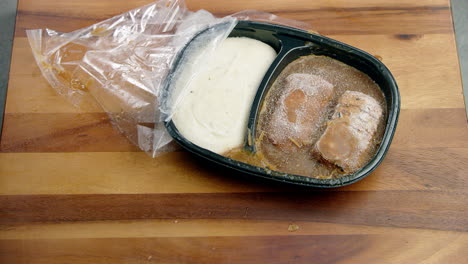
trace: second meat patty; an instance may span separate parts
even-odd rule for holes
[[[317,142],[315,151],[317,151],[322,158],[331,163],[341,168],[346,172],[353,172],[362,167],[367,160],[367,154],[383,114],[382,108],[374,98],[359,92],[353,91],[346,91],[340,98],[336,107],[331,122],[330,120],[324,133]]]

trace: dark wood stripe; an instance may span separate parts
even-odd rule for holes
[[[415,40],[419,39],[423,37],[423,35],[419,34],[396,34],[395,37],[396,38],[400,40]]]
[[[306,8],[298,10],[288,10],[268,9],[268,12],[276,13],[277,12],[282,12],[286,13],[293,12],[293,13],[302,11],[307,12],[317,12],[321,11],[334,12],[352,12],[375,11],[397,11],[402,13],[405,12],[434,11],[443,10],[447,10],[451,9],[447,6],[409,6],[405,7],[399,6],[370,6],[368,7],[348,7],[344,8],[338,7],[325,7],[309,9]]]
[[[326,7],[309,9],[307,8],[302,8],[298,10],[289,10],[269,8],[267,7],[262,11],[266,12],[287,14],[290,13],[294,14],[302,12],[306,13],[325,12],[336,13],[351,12],[355,13],[364,12],[380,11],[389,12],[398,12],[398,14],[412,12],[433,12],[450,10],[449,6],[415,6],[411,7],[389,6],[378,6],[374,7],[352,7],[342,8]],[[109,16],[103,13],[98,16],[82,12],[69,14],[63,13],[57,13],[53,11],[45,12],[39,12],[23,10],[18,10],[18,16],[43,16],[61,18],[66,18],[87,20],[91,20],[95,19],[100,20],[104,20],[109,18]],[[219,16],[227,16],[237,11],[236,9],[229,10],[227,7],[227,11],[223,12],[218,11],[212,12]]]
[[[356,192],[340,191],[311,191],[310,192],[280,193],[177,194],[139,194],[117,195],[44,195],[0,196],[0,221],[4,223],[33,222],[118,220],[139,219],[243,219],[315,221],[335,223],[448,230],[468,231],[468,206],[466,202],[468,198],[467,193],[427,191],[360,191]]]
[[[0,142],[0,152],[8,153],[19,152],[83,152],[138,151],[137,147],[133,146],[123,135],[113,128],[108,117],[105,113],[63,113],[59,114],[51,113],[6,113],[5,118],[5,123],[3,135]],[[461,148],[468,148],[468,132],[465,113],[463,108],[455,109],[406,109],[401,111],[399,123],[392,147],[397,148],[438,148],[442,147]]]
[[[372,7],[350,8],[327,8],[292,10],[264,10],[286,18],[299,20],[311,24],[313,29],[323,34],[419,34],[442,33],[453,33],[453,27],[450,15],[450,10],[448,6],[421,6],[417,7]],[[39,13],[23,10],[19,10],[16,32],[17,37],[25,36],[25,30],[33,28],[48,28],[52,27],[56,30],[66,32],[72,31],[98,22],[111,17],[113,15],[99,16],[90,16],[85,12],[75,14],[43,12]],[[238,11],[226,9],[226,12],[214,12],[218,16],[226,16]]]
[[[362,255],[373,247],[372,242],[379,242],[375,236],[353,235],[318,235],[312,236],[283,236],[227,237],[139,238],[105,239],[24,240],[6,240],[0,241],[0,263],[72,263],[76,264],[103,263],[123,264],[134,263],[269,263],[308,263],[337,263],[341,260],[352,258]]]

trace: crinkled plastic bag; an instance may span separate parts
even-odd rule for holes
[[[27,34],[37,62],[44,76],[54,88],[77,106],[81,105],[86,95],[90,94],[103,110],[108,113],[113,124],[135,144],[143,150],[157,154],[164,149],[171,140],[162,126],[153,123],[159,119],[158,102],[159,91],[176,55],[194,35],[204,29],[223,22],[228,25],[217,31],[211,40],[213,48],[228,35],[237,21],[232,17],[216,18],[206,11],[189,12],[182,1],[163,0],[125,13],[83,29],[68,33],[60,33],[49,29],[28,30]]]
[[[179,52],[198,34],[203,31],[209,32],[199,45],[204,47],[204,53],[199,55],[195,64],[203,63],[218,46],[229,34],[236,24],[236,20],[254,20],[293,26],[304,29],[309,28],[305,23],[280,18],[272,14],[250,10],[241,12],[222,18],[217,18],[205,10],[193,12],[189,11],[182,0],[163,0],[135,9],[85,28],[68,33],[62,33],[47,29],[28,30],[27,35],[37,63],[43,75],[56,91],[67,98],[78,108],[90,103],[99,105],[109,116],[112,124],[134,144],[154,156],[174,149],[175,147],[163,124],[164,119],[170,116],[176,104],[167,109],[163,103],[168,95],[162,92],[167,77]]]

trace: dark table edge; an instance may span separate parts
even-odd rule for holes
[[[452,18],[454,26],[455,35],[458,54],[459,63],[462,82],[462,88],[464,97],[466,114],[468,120],[468,14],[468,1],[464,0],[451,0],[451,4]]]
[[[2,134],[3,128],[3,124],[6,101],[7,89],[9,80],[9,76],[11,61],[13,41],[16,21],[17,9],[17,0],[4,0],[4,2],[0,4],[1,11],[0,16],[0,139]]]

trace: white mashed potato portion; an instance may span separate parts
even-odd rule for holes
[[[201,147],[219,154],[224,153],[243,144],[246,135],[247,123],[254,97],[264,76],[277,54],[272,47],[260,41],[244,37],[226,38],[216,50],[207,63],[200,65],[199,73],[190,81],[187,92],[180,102],[172,119],[180,133],[191,142]]]

